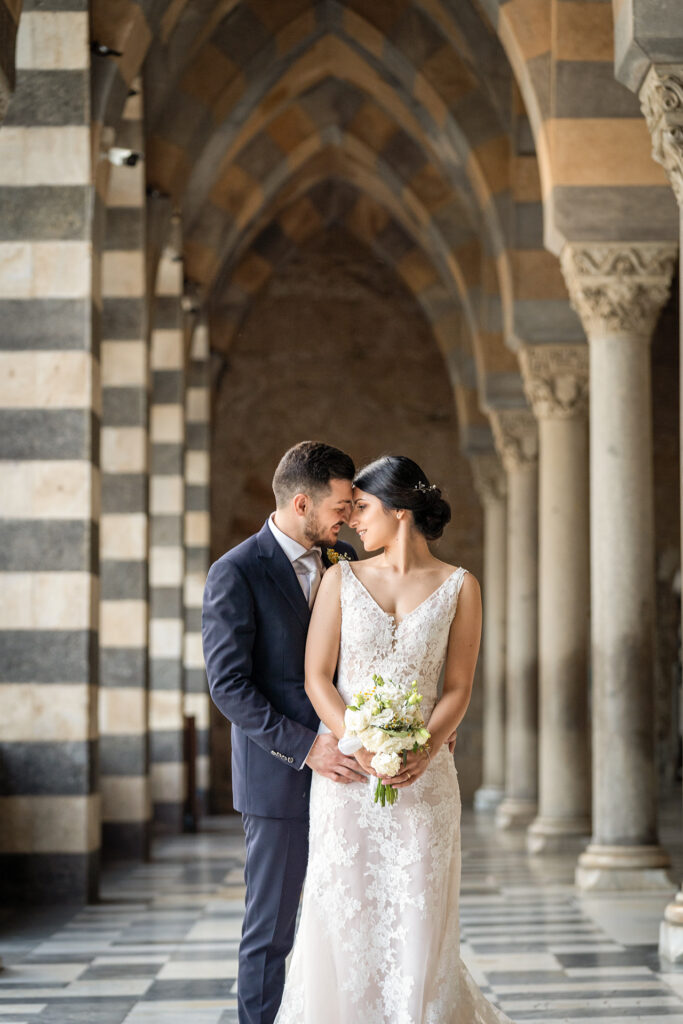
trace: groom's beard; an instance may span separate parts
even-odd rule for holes
[[[306,519],[304,531],[305,538],[311,545],[324,546],[332,546],[338,541],[338,534],[331,532],[326,534],[319,521],[317,514],[315,510],[311,510]],[[343,525],[343,521],[339,521],[339,525]]]

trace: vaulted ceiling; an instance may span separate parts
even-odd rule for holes
[[[145,113],[147,181],[156,194],[166,196],[181,218],[184,267],[188,284],[213,310],[213,346],[227,348],[251,302],[281,262],[314,235],[340,223],[403,277],[429,318],[447,360],[465,425],[481,426],[483,409],[524,403],[516,351],[521,344],[582,341],[583,333],[568,300],[557,257],[566,240],[662,238],[675,222],[673,199],[661,169],[650,159],[648,134],[634,95],[614,80],[612,6],[598,0],[374,0],[253,0],[95,0],[91,6],[91,36],[121,55],[93,61],[93,136],[118,125],[130,84],[141,76]]]

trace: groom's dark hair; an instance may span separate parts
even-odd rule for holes
[[[315,501],[328,492],[331,479],[353,480],[355,473],[355,467],[351,458],[339,449],[318,441],[303,441],[289,449],[280,460],[273,477],[272,486],[278,508],[281,508],[298,493],[308,494]]]

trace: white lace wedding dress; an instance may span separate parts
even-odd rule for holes
[[[314,773],[310,809],[310,849],[301,917],[277,1024],[500,1024],[508,1021],[483,996],[459,956],[460,800],[454,760],[444,747],[415,785],[401,790],[395,806],[383,808],[373,800],[376,781],[341,786]],[[437,699],[437,685],[446,653],[449,630],[466,570],[458,568],[435,592],[399,622],[381,609],[355,575],[349,563],[341,561],[342,628],[338,674],[338,690],[348,704],[360,685],[376,672],[397,682],[417,679],[424,697],[423,710],[427,722]]]

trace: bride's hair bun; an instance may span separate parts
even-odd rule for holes
[[[385,507],[391,509],[405,509],[412,512],[416,528],[429,540],[440,538],[451,517],[450,505],[442,496],[442,492],[436,485],[430,484],[425,474],[413,460],[404,456],[382,456],[359,471],[353,485],[379,498]]]

